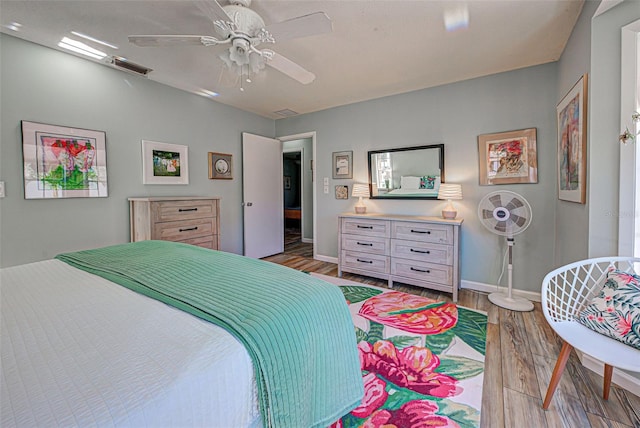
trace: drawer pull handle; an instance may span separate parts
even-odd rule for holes
[[[430,270],[423,270],[412,267],[410,269],[413,271],[424,273],[430,273]]]
[[[177,211],[182,212],[196,211],[199,209],[197,208],[189,208],[185,209],[181,208]]]
[[[179,232],[190,231],[196,230],[198,229],[197,225],[196,227],[181,229],[179,229]]]
[[[373,263],[373,261],[367,260],[357,259],[358,262],[366,263],[371,264]]]
[[[415,230],[411,229],[411,233],[429,234],[431,234],[431,231],[427,231]]]
[[[430,251],[416,250],[412,248],[413,249],[410,249],[411,252],[425,254],[430,254]]]
[[[373,226],[367,226],[357,225],[357,228],[364,229],[373,229]]]
[[[373,244],[371,243],[367,243],[357,242],[357,245],[366,246],[373,246]]]

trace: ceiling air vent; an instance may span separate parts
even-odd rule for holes
[[[121,57],[117,57],[113,56],[112,59],[112,64],[117,67],[124,70],[137,74],[144,76],[148,75],[152,70],[152,69],[146,67],[129,61],[126,59]]]
[[[296,112],[290,109],[282,109],[284,110],[275,111],[274,113],[284,117],[289,117],[293,116],[298,115],[298,112]]]

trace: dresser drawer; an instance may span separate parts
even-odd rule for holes
[[[391,261],[391,274],[394,275],[396,280],[402,282],[398,277],[404,277],[422,281],[427,281],[447,285],[453,285],[453,271],[451,266],[448,266],[409,260],[393,258]]]
[[[390,222],[388,221],[373,220],[350,218],[342,218],[342,228],[341,233],[355,235],[365,235],[368,237],[384,237],[388,238],[390,235]]]
[[[199,219],[186,220],[157,223],[154,225],[153,230],[152,239],[175,241],[184,241],[189,239],[208,236],[210,240],[212,235],[218,233],[215,229],[215,222],[212,218]]]
[[[372,254],[389,255],[389,239],[381,237],[372,237],[363,235],[361,236],[344,234],[346,235],[342,235],[342,249],[350,251],[363,252]]]
[[[452,245],[454,240],[453,233],[453,226],[449,225],[433,224],[418,222],[413,222],[393,221],[392,223],[391,238],[427,242]]]
[[[418,241],[414,241],[391,239],[391,251],[390,256],[395,257],[426,262],[448,265],[452,265],[454,257],[453,250],[453,246],[447,245],[428,243]]]
[[[206,236],[178,241],[184,243],[198,246],[214,250],[217,250],[217,236],[213,235]]]
[[[185,201],[176,201],[156,202],[152,204],[152,214],[153,222],[161,222],[204,218],[215,217],[216,213],[216,205],[217,201],[213,200],[187,200]]]
[[[348,251],[343,250],[342,253],[341,264],[343,267],[387,274],[389,273],[389,257],[382,255]]]

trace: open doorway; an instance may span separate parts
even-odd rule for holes
[[[306,135],[301,135],[296,138],[287,139],[281,138],[283,145],[283,191],[284,225],[284,249],[285,253],[297,255],[310,258],[314,256],[313,239],[313,214],[314,210],[313,189],[313,156],[313,139]]]
[[[287,246],[302,240],[302,176],[301,172],[302,154],[302,149],[298,150],[292,151],[287,150],[283,152],[283,181],[284,223],[284,230],[285,252]]]

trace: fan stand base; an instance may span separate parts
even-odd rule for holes
[[[534,309],[533,303],[528,300],[524,298],[518,297],[510,297],[507,295],[500,293],[490,293],[488,298],[492,303],[496,305],[510,310],[519,311],[530,311]]]

